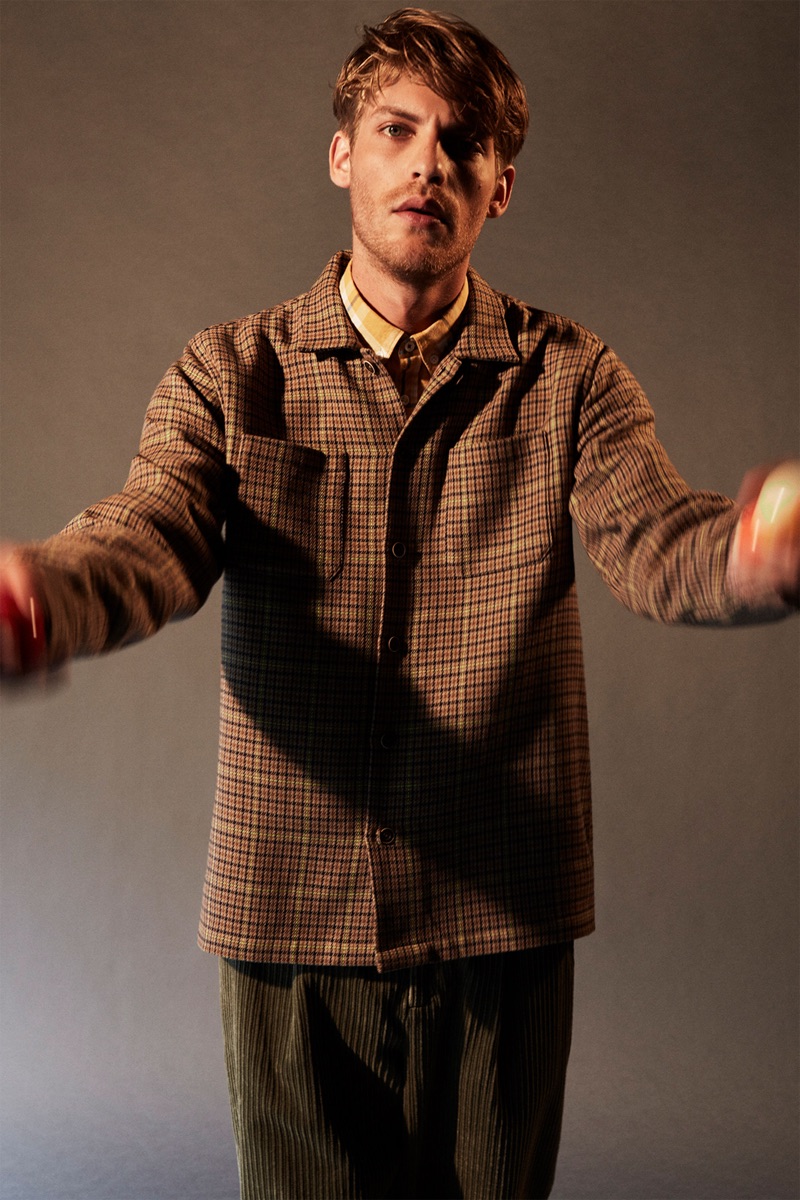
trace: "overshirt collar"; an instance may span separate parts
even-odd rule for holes
[[[300,300],[298,308],[298,322],[296,341],[298,348],[313,351],[344,349],[361,350],[361,345],[351,321],[348,317],[339,293],[339,281],[350,257],[348,253],[339,251],[333,256],[314,285]]]
[[[506,298],[491,288],[477,272],[470,268],[468,272],[470,294],[460,335],[454,350],[464,360],[479,360],[519,363],[520,355],[510,335],[507,325],[507,309],[503,302]]]

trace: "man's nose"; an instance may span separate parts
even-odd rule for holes
[[[415,179],[419,179],[429,184],[442,184],[444,177],[444,151],[438,136],[432,134],[431,136],[418,138],[415,144],[415,154],[412,165]]]

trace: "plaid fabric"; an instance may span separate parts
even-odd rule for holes
[[[83,513],[61,535],[26,552],[40,570],[53,660],[107,649],[154,632],[166,619],[195,611],[224,567],[222,717],[218,786],[200,936],[203,948],[235,959],[391,967],[568,941],[593,928],[591,828],[588,740],[570,517],[612,592],[634,611],[666,621],[726,623],[747,615],[724,585],[727,548],[737,513],[730,500],[688,490],[655,438],[652,413],[636,382],[611,351],[583,328],[494,292],[473,272],[462,327],[409,419],[383,363],[356,337],[337,287],[347,258],[337,254],[310,292],[284,305],[198,334],[155,392],[125,490]]]
[[[411,336],[388,322],[367,303],[358,290],[354,281],[349,261],[339,284],[340,294],[349,318],[361,336],[378,357],[386,360],[386,365],[406,408],[413,408],[417,403],[433,372],[455,338],[454,329],[466,305],[470,285],[466,279],[460,293],[440,318],[425,329]]]

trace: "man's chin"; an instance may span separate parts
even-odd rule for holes
[[[441,249],[418,249],[413,253],[399,254],[390,258],[384,265],[388,272],[399,281],[419,285],[426,285],[436,281],[457,267],[460,261],[460,257]]]

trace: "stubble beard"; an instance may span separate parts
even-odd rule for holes
[[[357,185],[351,185],[351,211],[354,235],[380,269],[397,281],[418,286],[429,285],[460,266],[469,257],[480,230],[465,230],[461,235],[453,235],[450,223],[430,229],[409,229],[399,237],[381,232],[381,224],[387,220],[361,191]]]

